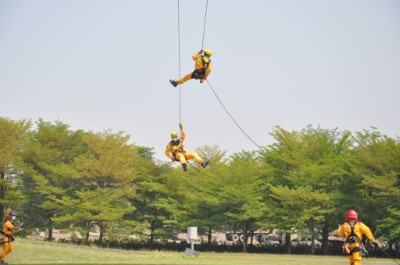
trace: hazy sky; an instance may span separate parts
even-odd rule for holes
[[[400,132],[400,0],[245,0],[209,0],[204,47],[212,50],[213,71],[208,79],[225,106],[250,137],[260,146],[271,144],[273,140],[269,134],[277,124],[287,130],[301,130],[309,124],[327,129],[358,131],[375,126],[380,132],[395,138]],[[178,130],[179,116],[179,89],[171,86],[167,80],[178,78],[178,0],[0,0],[0,116],[16,120],[28,118],[35,122],[40,118],[52,122],[59,120],[70,125],[72,130],[81,129],[99,132],[110,129],[114,132],[124,131],[131,136],[132,143],[154,148],[157,158],[167,161],[163,154],[172,130]],[[199,146],[216,144],[229,153],[258,149],[243,134],[226,114],[207,84],[200,85],[198,81],[191,80],[182,86],[182,121],[187,132],[186,149],[190,151]],[[201,48],[206,0],[180,0],[181,44],[181,76],[193,70],[192,54]]]

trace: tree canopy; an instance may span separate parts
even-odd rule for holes
[[[272,129],[273,143],[256,152],[242,151],[229,156],[216,145],[198,147],[195,151],[203,158],[211,162],[206,170],[193,163],[186,172],[168,163],[155,162],[153,148],[133,144],[129,136],[122,132],[114,133],[110,130],[98,133],[80,130],[72,130],[69,125],[59,121],[49,122],[40,119],[34,124],[28,120],[15,121],[0,117],[0,215],[13,208],[29,227],[47,230],[51,241],[53,228],[80,232],[88,241],[90,232],[96,227],[100,230],[100,242],[107,238],[126,238],[133,235],[139,240],[146,240],[152,245],[156,239],[171,239],[188,226],[197,226],[201,234],[206,235],[210,244],[214,232],[240,231],[244,234],[243,251],[247,251],[247,239],[252,232],[259,230],[278,229],[288,235],[294,231],[301,231],[313,239],[321,238],[327,248],[328,237],[344,219],[344,212],[351,208],[359,212],[360,219],[372,228],[376,235],[391,243],[400,243],[400,140],[383,135],[374,128],[358,132],[341,131],[310,126],[298,131],[288,131],[278,126]]]

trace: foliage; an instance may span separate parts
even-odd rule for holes
[[[29,143],[29,139],[28,135],[31,126],[31,122],[26,120],[16,121],[0,117],[0,219],[3,219],[5,211],[19,207],[24,198],[21,190],[17,188],[18,182],[18,177],[20,173],[18,169],[22,163],[22,157],[26,149],[26,147]]]
[[[30,228],[46,229],[51,241],[53,227],[79,233],[88,244],[88,233],[95,230],[100,232],[99,245],[114,239],[118,241],[133,237],[137,240],[146,240],[149,247],[156,247],[158,240],[174,239],[179,232],[185,232],[187,226],[197,226],[200,234],[207,236],[207,247],[213,249],[212,232],[240,231],[246,237],[256,230],[266,231],[275,228],[290,235],[295,232],[308,235],[312,238],[322,238],[325,254],[329,236],[343,220],[344,211],[351,208],[358,210],[360,219],[373,229],[375,235],[392,244],[400,243],[400,186],[400,140],[383,135],[374,128],[354,133],[310,126],[298,131],[288,131],[278,126],[271,132],[275,142],[257,152],[242,151],[229,156],[216,145],[200,147],[194,150],[204,159],[211,162],[205,169],[192,162],[185,173],[181,168],[155,162],[153,148],[129,144],[131,138],[122,132],[114,133],[108,130],[100,133],[71,130],[69,125],[58,121],[52,123],[39,119],[34,128],[29,120],[15,121],[0,117],[0,214],[11,207]],[[241,247],[242,251],[250,250],[255,246],[247,246],[246,239]],[[290,251],[290,243],[284,251]]]

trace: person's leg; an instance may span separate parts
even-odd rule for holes
[[[349,259],[350,265],[354,265],[354,260],[353,255],[349,255]]]
[[[5,257],[9,252],[9,242],[4,242],[2,246],[2,251],[0,257],[0,262],[3,263],[4,263],[5,259]]]
[[[13,249],[13,244],[11,240],[9,243],[8,253],[7,251],[6,255],[7,255],[11,253]]]
[[[196,162],[200,164],[204,168],[208,166],[208,162],[204,161],[200,156],[195,153],[186,153],[188,152],[184,153],[186,160],[189,160],[194,158]]]
[[[192,77],[192,73],[190,73],[186,75],[182,78],[176,81],[177,84],[182,84],[191,79]]]
[[[186,171],[187,167],[186,160],[185,156],[181,153],[177,153],[176,155],[176,159],[180,161],[178,162],[180,162],[182,166],[184,171]]]
[[[185,152],[184,155],[187,161],[188,160],[195,159],[195,160],[197,163],[201,163],[203,161],[201,157],[195,153],[193,153]]]
[[[358,252],[354,252],[349,256],[350,258],[350,264],[353,265],[361,265],[361,253],[359,250]]]

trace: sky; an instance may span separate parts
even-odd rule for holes
[[[69,125],[72,130],[123,132],[130,136],[130,143],[154,148],[156,159],[168,161],[163,152],[170,139],[170,132],[179,130],[178,123],[182,121],[186,134],[185,148],[188,152],[205,145],[216,145],[229,155],[243,150],[250,151],[259,149],[243,133],[227,114],[207,83],[190,80],[179,88],[172,87],[168,81],[193,71],[192,54],[202,48],[212,50],[213,70],[208,80],[226,108],[249,137],[259,146],[267,146],[275,141],[270,134],[276,125],[286,130],[301,130],[309,125],[326,129],[350,130],[354,132],[377,127],[379,132],[392,137],[400,136],[400,1],[396,0],[209,0],[204,31],[206,0],[0,0],[0,116],[14,120],[29,119],[35,122],[40,118],[50,122],[60,121]],[[179,6],[179,32],[178,27],[178,2]]]

